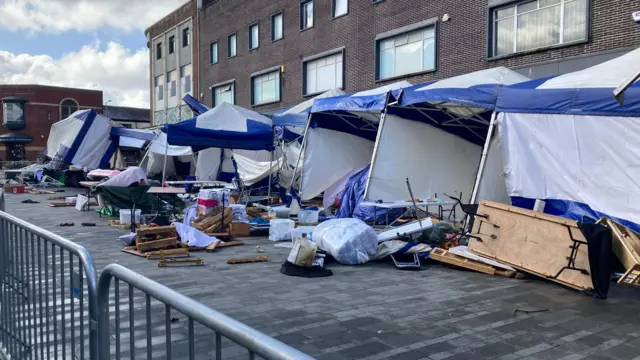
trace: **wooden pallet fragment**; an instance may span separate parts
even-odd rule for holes
[[[167,238],[159,240],[150,241],[142,242],[136,241],[137,250],[140,252],[146,252],[150,250],[154,250],[163,249],[170,247],[175,247],[178,242],[177,237],[173,237],[171,238]]]
[[[204,264],[204,260],[200,258],[192,259],[168,259],[164,258],[166,259],[161,259],[157,262],[159,267],[180,266],[203,266]]]
[[[258,256],[260,257],[250,258],[228,258],[226,261],[227,264],[238,264],[247,263],[264,262],[268,261],[268,257],[266,256]]]
[[[627,271],[618,281],[618,283],[627,285],[640,286],[640,239],[636,233],[624,226],[608,218],[601,218],[597,223],[605,225],[612,230],[612,249],[615,254]]]
[[[429,256],[431,259],[452,265],[468,269],[487,274],[492,275],[496,275],[496,269],[492,266],[459,256],[449,252],[449,251],[439,248],[435,248],[430,252]]]

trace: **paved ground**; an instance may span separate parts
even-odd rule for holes
[[[538,280],[517,280],[448,268],[437,264],[426,264],[421,271],[402,271],[385,262],[356,266],[330,265],[335,274],[329,278],[307,279],[288,277],[278,271],[288,250],[275,247],[263,238],[247,238],[244,246],[223,249],[216,253],[198,253],[207,262],[205,267],[158,268],[154,262],[123,253],[117,237],[125,232],[110,227],[94,213],[81,213],[72,208],[52,208],[45,206],[47,195],[7,195],[7,212],[81,244],[91,252],[99,270],[111,263],[118,263],[191,297],[319,359],[499,359],[640,359],[640,290],[612,285],[609,300],[599,301],[552,283]],[[172,326],[173,358],[185,356],[187,322],[177,314],[171,314],[178,319]],[[164,313],[160,307],[161,312],[153,315],[153,352],[155,360],[164,357]],[[227,266],[223,261],[229,256],[254,256],[256,244],[265,248],[271,262]],[[196,348],[199,360],[212,358],[215,340],[211,335],[196,326]],[[146,346],[144,321],[135,320],[135,348],[142,352]],[[129,357],[128,318],[123,312],[120,328],[123,340],[122,353]],[[246,358],[246,354],[225,342],[224,358]],[[545,312],[513,315],[516,309],[536,310],[549,309]],[[144,297],[136,296],[137,312],[144,314]],[[96,229],[79,227],[81,221],[98,222]],[[77,226],[68,228],[57,227],[57,223],[73,221]],[[37,200],[41,204],[20,204],[26,198]]]

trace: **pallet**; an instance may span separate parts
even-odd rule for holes
[[[610,219],[605,218],[601,218],[597,223],[605,225],[612,230],[612,249],[615,254],[627,271],[618,281],[618,284],[623,284],[627,285],[640,286],[640,239],[636,233],[622,225]]]
[[[489,265],[478,262],[453,254],[446,250],[439,248],[435,248],[429,253],[429,258],[441,262],[475,271],[483,273],[490,275],[496,275],[496,269]]]
[[[178,243],[177,237],[170,238],[165,239],[141,242],[137,240],[136,243],[137,251],[142,252],[146,252],[150,250],[154,250],[163,249],[171,247],[175,247]]]
[[[232,215],[232,209],[229,207],[225,207],[223,211],[220,212],[214,216],[209,217],[204,220],[200,222],[192,222],[192,226],[199,230],[204,231],[212,227],[217,223],[222,221],[223,217],[226,218],[230,215]]]
[[[636,265],[630,269],[621,277],[617,283],[620,284],[635,286],[640,287],[640,265]]]
[[[250,258],[228,258],[226,261],[227,264],[236,264],[249,263],[264,262],[268,261],[268,257],[266,256],[258,256],[260,257]]]
[[[478,214],[489,217],[487,218],[476,216],[471,238],[468,247],[471,252],[489,259],[493,259],[519,270],[539,276],[577,290],[593,290],[593,283],[591,279],[587,245],[584,236],[578,227],[577,221],[489,201],[482,201],[478,209]]]

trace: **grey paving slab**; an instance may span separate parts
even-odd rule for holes
[[[320,359],[506,359],[579,359],[593,357],[612,359],[630,359],[640,354],[640,295],[638,290],[612,285],[609,300],[602,301],[536,278],[523,281],[459,270],[434,264],[426,264],[421,271],[400,271],[387,261],[358,266],[328,265],[334,272],[333,277],[313,279],[286,277],[278,271],[289,250],[275,247],[264,237],[244,238],[245,246],[225,248],[215,253],[195,253],[207,263],[204,267],[158,268],[155,262],[123,253],[117,237],[126,232],[107,226],[107,220],[94,213],[79,212],[72,208],[51,208],[46,206],[48,195],[8,195],[6,199],[9,213],[78,243],[90,251],[99,270],[111,263],[118,263]],[[129,359],[129,330],[133,328],[136,358],[145,357],[146,345],[145,303],[143,294],[135,292],[135,321],[130,327],[128,303],[120,304],[121,355]],[[166,358],[166,339],[163,333],[165,317],[163,304],[153,301],[152,306],[152,347],[154,360]],[[183,315],[172,312],[177,321],[172,324],[172,358],[179,359],[188,357],[188,321]],[[215,337],[211,331],[195,325],[197,358],[209,358],[215,354]],[[256,245],[265,249],[270,262],[227,266],[225,260],[229,257],[256,256]],[[225,339],[222,343],[225,359],[246,358],[246,351]],[[515,309],[549,309],[542,313],[513,315]],[[112,303],[112,352],[115,352],[115,307]],[[127,288],[121,283],[121,300],[128,299]],[[40,204],[20,204],[26,198],[37,200]],[[61,222],[75,222],[75,227],[58,227]],[[96,227],[81,227],[80,222],[96,222]],[[67,194],[81,193],[76,190],[67,190]]]

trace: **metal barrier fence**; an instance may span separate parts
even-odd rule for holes
[[[8,214],[0,211],[0,353],[13,359],[97,359],[98,352],[96,272],[93,259],[84,247]]]
[[[171,359],[178,354],[189,359],[195,359],[196,355],[210,350],[209,345],[215,335],[215,350],[210,354],[217,360],[222,360],[223,336],[248,351],[249,359],[255,359],[256,355],[268,360],[275,359],[305,360],[311,357],[252,328],[124,267],[112,263],[106,267],[101,274],[98,284],[98,293],[100,348],[101,359],[144,358],[136,352],[144,347],[147,359],[156,359],[160,357]],[[164,316],[152,318],[153,309],[162,312]],[[128,349],[122,349],[122,337],[128,339]],[[110,307],[111,287],[114,278],[113,296],[114,304]],[[202,330],[196,331],[196,324],[213,332],[209,334]],[[186,317],[186,329],[180,321],[180,313]],[[196,350],[196,337],[203,339]],[[144,336],[136,336],[136,328],[143,332]],[[126,285],[126,289],[122,290],[119,285],[122,280]],[[121,312],[121,303],[125,303],[126,313]],[[115,327],[110,326],[111,317],[115,322]],[[143,296],[136,298],[134,290]],[[113,337],[115,346],[110,343]]]

